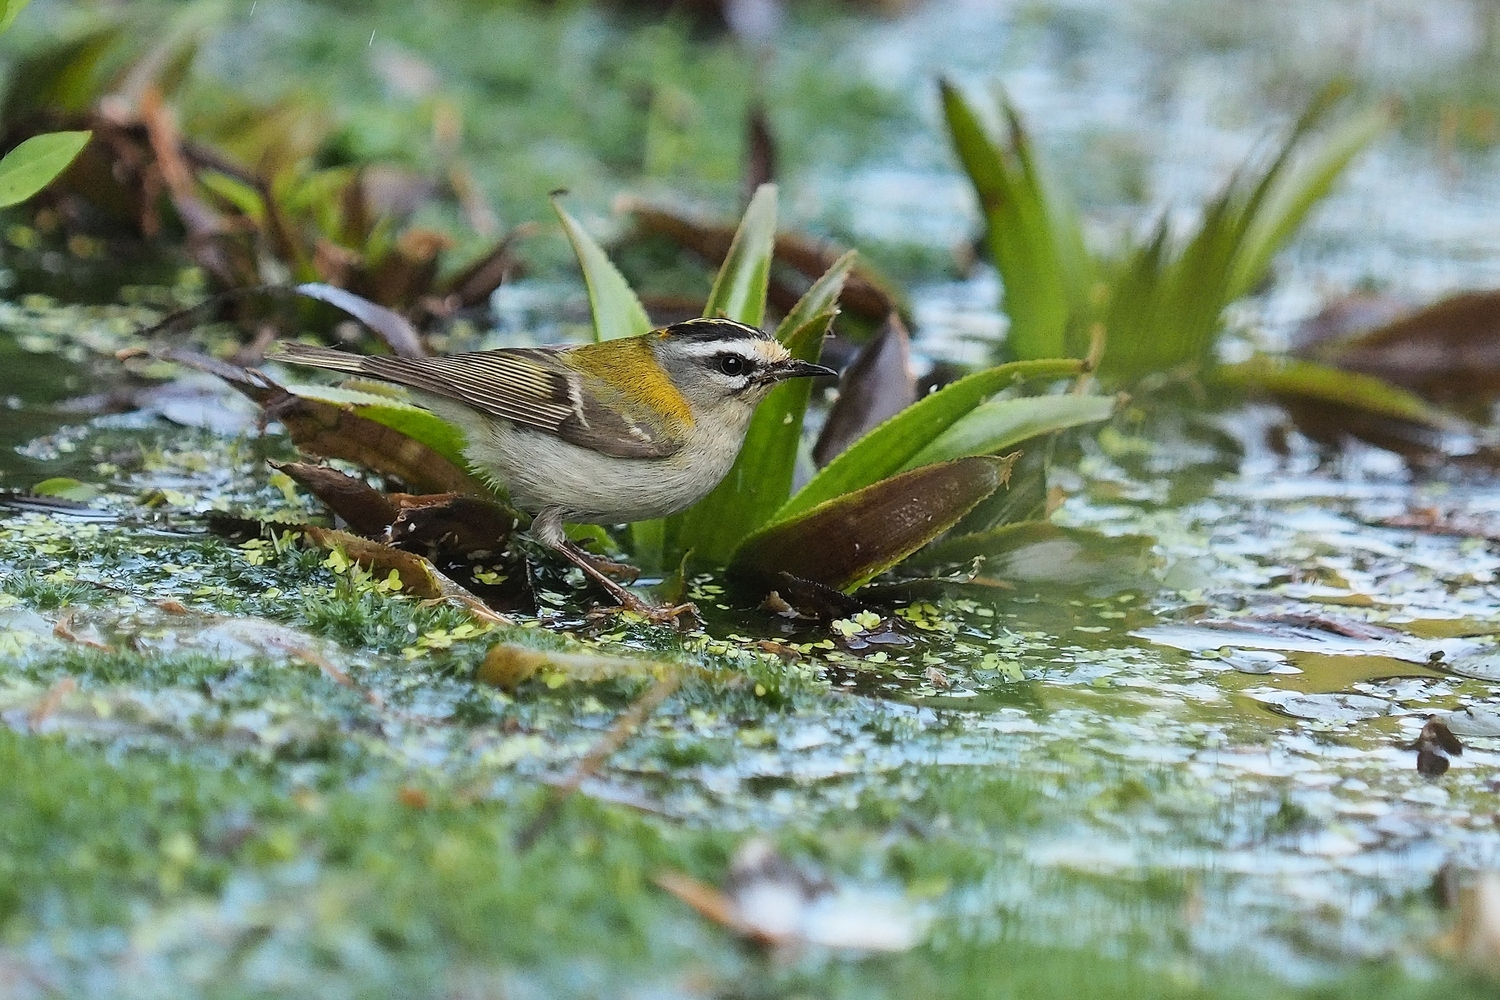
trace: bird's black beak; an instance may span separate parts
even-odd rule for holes
[[[837,372],[831,368],[797,359],[789,359],[764,367],[760,380],[766,383],[773,383],[792,378],[805,377],[837,377]]]

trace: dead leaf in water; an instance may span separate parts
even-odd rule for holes
[[[1345,370],[1332,363],[1256,356],[1245,362],[1220,367],[1215,375],[1222,384],[1235,389],[1266,394],[1276,400],[1306,436],[1330,446],[1339,446],[1354,438],[1417,461],[1476,455],[1493,462],[1492,449],[1474,424],[1373,373]]]
[[[285,474],[311,492],[355,531],[364,535],[373,535],[384,532],[398,516],[398,510],[383,494],[369,486],[362,480],[325,466],[302,462],[270,463],[272,467]]]
[[[467,561],[476,557],[499,553],[520,523],[520,517],[513,509],[495,500],[459,493],[431,495],[392,494],[389,499],[398,507],[398,513],[384,533],[384,541],[399,548],[423,554],[435,561]]]
[[[731,559],[731,571],[784,588],[786,576],[841,591],[851,592],[945,532],[973,507],[1005,484],[1016,454],[1003,459],[981,456],[921,467],[837,497],[759,531],[746,540]]]
[[[1373,375],[1434,399],[1491,398],[1500,393],[1500,291],[1461,292],[1360,334],[1315,346],[1310,355],[1345,370]]]
[[[549,672],[579,683],[593,683],[624,678],[658,678],[684,669],[681,665],[662,660],[591,653],[576,653],[540,650],[512,643],[497,643],[487,654],[476,674],[476,679],[510,693],[541,672]]]

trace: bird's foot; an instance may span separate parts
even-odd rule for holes
[[[605,561],[582,551],[577,546],[567,543],[556,547],[559,552],[578,567],[619,602],[619,611],[627,611],[640,616],[655,624],[671,623],[680,625],[679,619],[685,614],[689,614],[695,619],[699,618],[696,607],[690,603],[668,606],[653,605],[632,593],[607,574],[607,567],[634,569]]]

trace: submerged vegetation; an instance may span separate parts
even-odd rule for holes
[[[45,4],[14,55],[2,126],[15,157],[56,128],[94,133],[75,164],[8,219],[0,312],[0,775],[0,993],[9,996],[794,996],[1487,997],[1500,964],[1493,768],[1500,763],[1500,561],[1493,489],[1496,293],[1408,286],[1372,264],[1355,279],[1308,277],[1355,163],[1404,140],[1380,95],[1321,90],[1275,146],[1224,157],[1196,218],[1143,207],[1183,196],[1140,181],[1122,206],[1086,188],[1104,141],[1046,106],[1036,80],[1059,80],[1072,108],[1100,66],[1131,65],[1144,36],[1110,6],[990,12],[1004,45],[946,10],[789,9],[780,24],[723,11],[485,3],[261,4]],[[699,314],[770,329],[794,357],[840,368],[838,386],[794,381],[764,400],[730,474],[696,506],[659,521],[569,530],[596,555],[633,564],[657,598],[699,609],[673,628],[593,606],[581,577],[527,537],[524,517],[466,463],[462,433],[385,384],[303,384],[269,350],[281,338],[405,356],[632,335]],[[1006,73],[1001,130],[938,71]],[[1234,132],[1253,133],[1297,87],[1254,78]],[[1184,73],[1131,83],[1156,110],[1205,83]],[[1195,42],[1216,72],[1236,72],[1229,27]],[[965,182],[979,197],[986,264],[966,244]],[[913,189],[916,211],[875,227]],[[319,94],[260,84],[315,79]]]

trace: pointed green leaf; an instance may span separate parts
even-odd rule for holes
[[[745,537],[767,522],[789,495],[805,412],[811,393],[811,380],[799,378],[785,382],[773,389],[756,411],[734,466],[715,490],[692,508],[673,518],[676,531],[668,529],[681,550],[693,549],[699,558],[718,566],[726,561]],[[777,337],[795,358],[815,363],[820,359],[824,336],[837,312],[837,299],[857,256],[852,250],[839,259],[802,297],[777,329]]]
[[[1236,258],[1227,293],[1229,302],[1251,292],[1263,277],[1273,257],[1304,221],[1314,205],[1325,197],[1350,162],[1392,123],[1389,108],[1379,105],[1340,124],[1306,160],[1279,174],[1269,192],[1264,206],[1251,221]]]
[[[552,203],[582,269],[589,295],[596,342],[642,335],[652,330],[652,324],[638,297],[604,251],[572,216],[564,210],[555,196]]]
[[[781,521],[845,493],[865,487],[904,468],[921,449],[986,398],[1027,379],[1072,377],[1082,372],[1083,362],[1070,359],[1013,362],[977,372],[934,392],[871,431],[833,459],[809,483],[777,511],[774,521]]]
[[[950,82],[941,82],[941,97],[951,139],[962,165],[975,188],[985,220],[987,245],[1003,283],[1003,308],[1011,322],[1005,347],[1014,358],[1027,359],[1055,357],[1084,352],[1083,336],[1095,263],[1085,247],[1081,226],[1068,198],[1051,183],[1012,104],[1001,98],[1009,129],[1009,147],[1003,147],[991,139],[973,108]]]
[[[63,172],[88,142],[92,133],[87,131],[45,133],[27,139],[0,159],[0,208],[13,206],[33,196]]]
[[[795,358],[816,362],[821,355],[821,345],[826,330],[811,331],[810,321],[820,314],[837,309],[840,296],[847,280],[857,262],[858,254],[852,250],[839,257],[829,268],[801,297],[778,327],[776,333],[777,339],[787,347]]]
[[[1245,389],[1256,389],[1278,395],[1357,410],[1372,415],[1410,423],[1437,430],[1462,431],[1468,427],[1461,419],[1376,376],[1349,371],[1316,362],[1255,356],[1244,362],[1219,368],[1215,374],[1219,382]]]
[[[54,497],[81,503],[90,503],[104,493],[103,488],[97,485],[86,483],[70,477],[52,477],[35,484],[29,492],[34,496]]]
[[[1113,413],[1115,398],[1103,396],[1051,395],[989,401],[979,405],[950,426],[905,463],[905,469],[972,455],[997,454],[1034,437],[1106,419]]]
[[[1336,127],[1317,148],[1305,153],[1315,128],[1339,99],[1339,89],[1328,88],[1315,99],[1271,157],[1261,165],[1253,161],[1238,171],[1204,210],[1197,230],[1182,244],[1171,242],[1165,217],[1151,242],[1129,252],[1113,274],[1105,315],[1106,349],[1098,374],[1107,381],[1130,382],[1155,373],[1208,368],[1215,363],[1214,347],[1225,307],[1262,280],[1276,251],[1288,240],[1348,163],[1385,125],[1387,114],[1378,110],[1354,118]]]
[[[649,520],[633,522],[629,525],[631,553],[638,567],[644,571],[649,572],[662,568],[665,556],[668,518],[657,518]]]
[[[777,204],[777,187],[773,184],[763,184],[757,189],[744,215],[708,298],[703,315],[711,317],[726,317],[751,326],[759,326],[764,319],[771,263],[775,247]]]
[[[734,555],[731,570],[758,580],[774,580],[784,573],[849,593],[898,563],[947,530],[1006,481],[1014,456],[1004,459],[973,457],[905,472],[815,506],[793,518],[775,523],[751,536]]]

